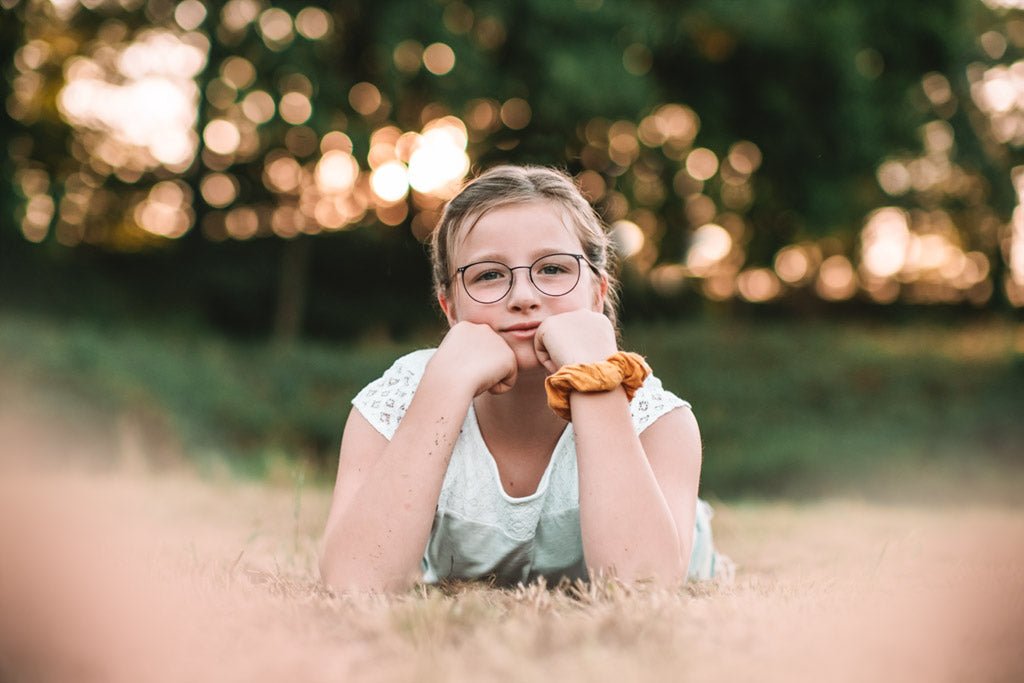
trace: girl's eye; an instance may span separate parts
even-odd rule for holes
[[[556,275],[561,274],[567,272],[565,268],[557,264],[543,264],[539,270],[539,274],[546,275]]]
[[[494,269],[490,269],[478,273],[472,278],[473,282],[492,282],[504,278],[505,274],[500,270]]]

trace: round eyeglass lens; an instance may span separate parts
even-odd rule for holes
[[[470,297],[481,303],[493,303],[504,297],[511,288],[512,278],[512,273],[509,267],[501,263],[486,261],[467,266],[462,272],[463,282],[466,290]]]
[[[554,254],[540,258],[530,268],[530,277],[537,289],[550,296],[562,296],[571,291],[577,285],[580,275],[580,263],[578,258],[569,254]]]

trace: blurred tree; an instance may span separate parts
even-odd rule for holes
[[[626,280],[668,298],[694,284],[709,298],[767,301],[807,286],[826,299],[847,299],[861,290],[874,301],[990,301],[1008,243],[1006,220],[1017,199],[1008,180],[1012,141],[995,139],[971,98],[978,59],[997,59],[977,38],[1015,42],[1014,13],[994,13],[975,0],[837,2],[824,11],[806,0],[772,0],[744,5],[726,0],[576,0],[572,3],[381,0],[377,2],[97,0],[6,0],[2,50],[7,97],[5,214],[14,218],[19,253],[49,265],[70,259],[92,270],[121,271],[124,283],[152,294],[158,277],[169,298],[235,330],[273,331],[280,340],[311,332],[354,334],[361,328],[408,329],[408,302],[430,298],[420,247],[442,204],[471,168],[505,160],[566,166],[607,218],[627,263]],[[898,210],[876,229],[872,211],[886,205]],[[946,254],[945,261],[911,261],[913,250]],[[358,326],[339,320],[342,311],[356,310]],[[885,257],[903,244],[902,261]]]

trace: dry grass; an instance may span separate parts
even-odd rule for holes
[[[317,544],[329,493],[286,478],[262,484],[200,478],[185,471],[78,471],[16,467],[14,455],[41,448],[80,452],[85,445],[0,418],[0,501],[0,681],[463,681],[519,681],[808,680],[1009,681],[1024,678],[1024,508],[972,505],[884,505],[852,500],[831,500],[797,505],[778,502],[718,503],[715,524],[719,544],[740,567],[733,584],[693,584],[674,590],[606,584],[550,590],[537,586],[502,591],[475,585],[416,590],[404,596],[334,596],[317,582],[315,566]]]

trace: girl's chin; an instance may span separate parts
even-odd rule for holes
[[[535,352],[532,347],[528,348],[520,348],[514,349],[517,363],[519,373],[545,369],[538,359]]]

